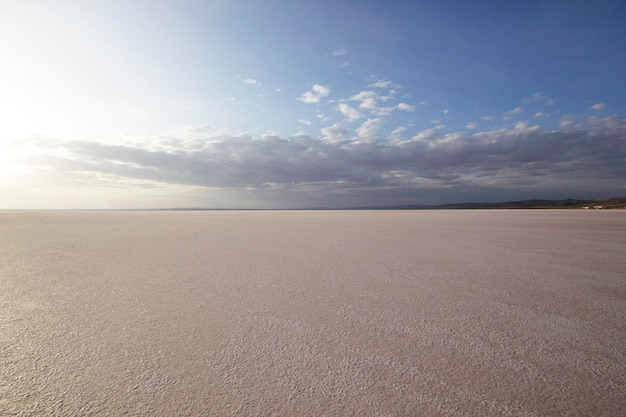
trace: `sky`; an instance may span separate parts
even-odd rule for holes
[[[281,208],[381,206],[546,199],[618,197],[626,193],[626,1],[477,1],[176,0],[89,0],[0,0],[0,209],[133,208],[203,207],[220,208]]]

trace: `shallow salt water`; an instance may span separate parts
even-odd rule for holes
[[[479,211],[338,211],[156,212],[80,211],[0,212],[0,416],[350,416],[625,416],[626,412],[626,211],[527,210]]]

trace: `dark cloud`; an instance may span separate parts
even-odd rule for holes
[[[462,132],[445,134],[431,131],[408,140],[367,143],[360,141],[325,141],[302,135],[288,138],[268,135],[257,138],[247,135],[225,135],[188,139],[168,137],[143,145],[113,145],[94,142],[33,139],[29,144],[38,149],[38,156],[30,158],[29,163],[68,173],[98,173],[131,179],[233,190],[275,206],[325,205],[336,206],[451,202],[507,199],[585,197],[623,194],[626,175],[626,120],[618,118],[593,118],[564,131],[550,131],[520,122],[513,128],[473,133]]]

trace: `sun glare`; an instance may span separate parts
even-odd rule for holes
[[[22,155],[11,147],[0,142],[0,181],[5,181],[15,179],[16,176],[23,174],[29,171],[27,167],[19,162],[19,159]]]

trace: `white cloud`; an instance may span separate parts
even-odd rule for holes
[[[379,89],[386,88],[392,86],[392,82],[387,80],[378,80],[369,84],[368,83],[368,87],[377,88],[381,88]]]
[[[314,84],[311,91],[305,92],[302,96],[297,99],[302,102],[311,104],[320,102],[320,98],[328,96],[330,93],[330,89],[326,86]]]
[[[360,139],[365,142],[371,143],[376,141],[378,137],[378,134],[382,120],[378,118],[374,119],[369,119],[362,124],[357,130],[357,134]]]
[[[311,121],[303,119],[299,119],[299,123],[305,125],[309,126],[313,123]]]
[[[367,90],[363,90],[356,94],[351,97],[350,96],[350,100],[357,101],[362,101],[369,98],[373,98],[377,96],[376,92],[375,91]]]
[[[350,97],[351,101],[360,101],[359,108],[368,111],[372,114],[378,116],[388,116],[396,110],[411,111],[415,110],[415,106],[405,103],[396,104],[398,105],[378,107],[378,101],[387,101],[393,99],[392,95],[379,95],[376,91],[370,90],[364,90]],[[376,81],[378,82],[387,83],[387,81]]]
[[[429,141],[434,139],[439,136],[438,135],[437,129],[438,128],[434,127],[432,128],[426,129],[420,132],[411,138],[412,141],[420,142],[421,141]]]
[[[392,143],[397,143],[403,141],[402,134],[408,129],[404,126],[400,126],[389,133],[389,138]]]
[[[606,103],[596,103],[590,107],[590,109],[598,111],[604,109],[606,107]]]
[[[338,109],[348,120],[348,122],[351,122],[357,120],[361,118],[361,114],[355,109],[345,103],[341,103],[338,105]]]
[[[329,95],[330,94],[330,90],[327,86],[323,86],[318,84],[315,84],[312,88],[313,92],[314,92],[320,96],[320,97],[324,97]]]
[[[320,101],[320,97],[316,95],[312,92],[305,92],[302,96],[298,98],[299,101],[310,104],[317,103]]]
[[[530,124],[528,121],[519,121],[521,122],[517,122],[514,126],[514,130],[518,132],[522,132],[527,133],[540,129],[540,127],[536,125],[532,126]]]
[[[350,100],[355,101],[360,101],[361,103],[358,107],[365,109],[372,109],[376,107],[376,101],[377,93],[373,91],[369,90],[364,90],[352,96],[351,95]]]
[[[370,76],[367,81],[368,81],[367,87],[371,88],[384,89],[398,89],[402,86],[389,80],[382,79],[375,76]],[[394,93],[395,95],[395,91],[391,90]]]
[[[400,103],[396,106],[399,110],[408,111],[412,111],[416,108],[414,107],[416,106],[405,103]]]
[[[335,49],[332,54],[335,56],[343,56],[347,54],[348,52],[347,50],[342,47],[338,47],[340,48]]]
[[[278,138],[278,137],[280,133],[278,130],[272,129],[262,134],[261,138],[266,140],[269,139],[274,138]]]
[[[537,118],[548,117],[549,115],[543,112],[537,112],[532,116],[535,118]]]
[[[243,81],[245,84],[252,85],[258,85],[260,84],[257,79],[249,78]]]
[[[479,125],[478,123],[474,122],[469,122],[466,126],[466,128],[471,130],[476,129]]]
[[[449,109],[445,109],[441,112],[443,112],[443,114],[447,115],[449,113]]]
[[[377,107],[377,103],[375,98],[371,97],[367,98],[364,98],[359,106],[360,108],[365,109],[372,111],[374,111]]]
[[[325,140],[332,143],[341,142],[344,140],[347,133],[347,130],[338,123],[336,123],[331,126],[325,127],[321,129],[321,134]]]

